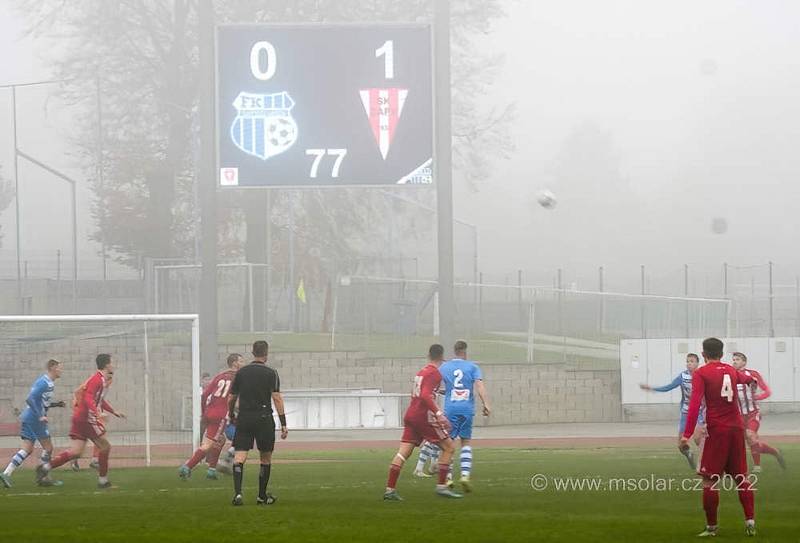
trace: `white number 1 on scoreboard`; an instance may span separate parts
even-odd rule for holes
[[[376,58],[384,57],[385,79],[394,79],[394,57],[393,40],[387,40],[380,48],[376,49],[375,54]]]

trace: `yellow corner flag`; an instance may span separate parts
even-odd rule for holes
[[[304,282],[302,278],[301,278],[298,286],[296,292],[297,297],[304,305],[306,302],[306,295],[304,287]]]

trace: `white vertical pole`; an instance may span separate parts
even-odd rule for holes
[[[201,409],[200,386],[200,347],[199,318],[192,319],[192,336],[191,340],[192,344],[191,354],[192,358],[192,447],[197,446],[200,441],[200,413]]]
[[[159,270],[157,266],[153,266],[153,285],[154,291],[153,295],[154,301],[154,313],[158,314],[160,312],[159,307],[159,280],[158,273],[159,275]]]
[[[145,434],[146,456],[146,466],[150,467],[151,461],[150,404],[150,399],[149,382],[150,378],[149,371],[149,357],[148,330],[147,321],[143,322],[144,338],[144,398],[145,420]]]
[[[528,327],[527,363],[534,363],[534,345],[535,341],[534,337],[535,331],[535,311],[536,293],[536,289],[533,289],[533,295],[532,300],[529,306]]]
[[[333,298],[333,306],[331,327],[331,331],[330,350],[335,352],[336,346],[336,330],[338,307],[338,294],[339,286],[341,279],[339,276],[337,276],[336,283],[333,287],[334,291]]]
[[[254,333],[254,308],[253,301],[254,303],[253,286],[253,267],[251,263],[247,263],[247,279],[249,298],[248,305],[249,303],[249,331]]]
[[[433,306],[433,335],[437,337],[440,335],[440,318],[439,295],[438,291],[434,293]]]

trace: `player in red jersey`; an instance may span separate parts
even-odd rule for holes
[[[216,467],[220,452],[225,443],[225,428],[227,423],[228,405],[228,398],[232,383],[237,371],[243,363],[243,357],[236,352],[227,357],[227,369],[221,372],[212,379],[204,389],[201,398],[202,419],[205,432],[202,442],[190,458],[179,469],[179,475],[181,479],[186,480],[190,478],[192,469],[205,457],[208,461],[207,479],[218,479]]]
[[[440,344],[434,344],[429,349],[429,363],[416,374],[411,401],[404,417],[404,430],[401,440],[401,445],[390,466],[388,480],[383,499],[389,501],[398,501],[402,500],[396,490],[396,484],[403,465],[413,452],[414,448],[420,445],[424,439],[439,446],[442,450],[439,460],[438,483],[435,492],[441,496],[451,498],[461,498],[462,495],[449,489],[446,483],[450,462],[454,449],[453,443],[449,436],[449,423],[436,402],[435,394],[442,380],[439,368],[443,361],[444,349]]]
[[[761,473],[761,453],[768,454],[774,456],[782,468],[786,469],[785,461],[780,451],[759,440],[758,433],[760,426],[761,415],[758,402],[766,399],[771,395],[771,391],[760,373],[752,369],[746,369],[747,361],[747,356],[739,351],[732,354],[732,365],[738,370],[754,378],[754,382],[749,385],[737,384],[737,394],[740,410],[744,418],[746,441],[750,448],[753,464],[752,473]]]
[[[703,479],[703,505],[707,521],[706,529],[699,536],[704,537],[715,536],[717,532],[717,512],[719,501],[719,484],[725,473],[733,477],[744,512],[746,535],[755,536],[754,509],[754,495],[748,475],[743,421],[736,398],[737,384],[751,384],[753,378],[722,362],[723,342],[716,338],[709,338],[703,341],[703,357],[706,364],[693,373],[692,391],[686,425],[683,435],[679,440],[679,450],[684,451],[689,445],[689,441],[693,434],[702,403],[705,401],[706,411],[707,435],[701,447],[698,473]]]
[[[45,477],[49,471],[80,457],[85,448],[87,440],[91,440],[99,451],[98,488],[110,488],[111,484],[107,477],[110,451],[111,446],[105,436],[106,431],[103,419],[109,413],[121,418],[125,418],[125,414],[116,410],[104,399],[107,389],[108,378],[114,373],[113,357],[109,354],[99,354],[96,358],[97,372],[85,382],[77,392],[77,400],[74,406],[70,434],[72,442],[70,449],[62,452],[50,463],[41,464],[37,468],[37,477]]]

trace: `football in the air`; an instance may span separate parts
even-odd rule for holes
[[[539,205],[546,209],[552,209],[556,207],[557,203],[556,197],[552,191],[545,189],[540,191],[537,195],[537,201]]]

